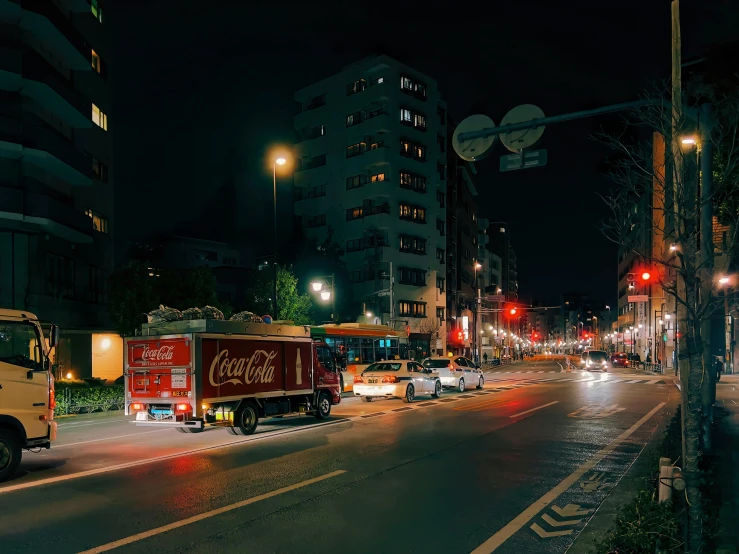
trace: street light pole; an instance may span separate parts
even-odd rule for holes
[[[277,165],[284,165],[287,160],[283,157],[277,157],[273,163],[273,243],[275,259],[274,262],[273,289],[273,309],[274,313],[273,317],[274,321],[279,319],[278,310],[277,287],[278,271],[278,256],[279,252],[278,239],[277,208],[276,172]]]

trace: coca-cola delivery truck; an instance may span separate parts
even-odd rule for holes
[[[340,402],[339,379],[335,361],[327,344],[311,340],[309,327],[288,325],[202,319],[146,324],[142,325],[142,336],[125,338],[125,410],[127,415],[135,415],[134,424],[145,426],[172,426],[183,432],[200,432],[206,424],[225,426],[232,434],[249,435],[255,431],[259,418],[295,413],[313,413],[318,420],[330,416],[331,406]]]

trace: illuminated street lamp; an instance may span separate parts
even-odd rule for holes
[[[336,309],[335,305],[336,299],[334,278],[334,274],[327,276],[319,277],[310,283],[311,288],[314,293],[319,293],[321,300],[326,301],[332,300],[332,307],[331,320],[334,321],[336,317]]]
[[[719,279],[719,283],[723,285],[728,284],[730,280],[728,276],[723,276]]]
[[[274,267],[273,286],[273,302],[274,318],[278,319],[277,277],[278,271],[278,234],[277,211],[277,200],[276,177],[276,167],[285,165],[287,161],[285,157],[279,156],[273,160],[273,234],[275,263]]]

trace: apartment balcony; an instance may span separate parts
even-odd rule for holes
[[[73,186],[92,186],[92,161],[91,157],[76,149],[71,140],[51,129],[40,124],[41,120],[34,117],[25,118],[27,122],[0,116],[0,157],[20,159],[25,163],[36,166],[55,175]]]
[[[71,12],[80,13],[90,13],[91,9],[90,0],[61,0],[61,3],[65,5]]]
[[[35,51],[29,48],[24,48],[22,62],[23,66],[23,79],[21,94],[32,99],[65,121],[72,128],[90,128],[92,124],[91,119],[91,102],[75,90],[71,82],[63,79],[60,73]]]
[[[390,132],[392,127],[393,122],[389,112],[387,109],[379,109],[374,111],[370,111],[362,124],[362,130],[367,133],[381,135]]]
[[[27,192],[23,189],[0,187],[0,226],[15,228],[25,231],[47,233],[71,242],[81,244],[88,244],[93,242],[93,225],[90,217],[70,205],[61,202],[47,195]]]
[[[32,34],[46,47],[62,60],[67,68],[78,71],[91,71],[91,49],[82,36],[56,5],[48,0],[24,0],[22,7],[19,26],[24,30]]]

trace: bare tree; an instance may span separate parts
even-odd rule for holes
[[[666,100],[667,94],[651,95],[645,105],[626,116],[621,132],[596,137],[617,152],[609,173],[617,187],[605,198],[613,216],[603,227],[604,234],[624,251],[631,252],[648,267],[658,269],[660,286],[676,305],[678,328],[677,336],[678,362],[682,385],[683,423],[683,465],[687,483],[688,518],[686,552],[698,552],[701,547],[702,510],[698,464],[702,452],[710,448],[711,395],[715,393],[715,378],[710,347],[710,318],[722,305],[716,294],[717,281],[729,268],[735,248],[739,226],[739,94],[738,90],[721,91],[701,85],[692,91],[690,103],[677,110]],[[715,232],[717,227],[722,231],[718,241]]]

